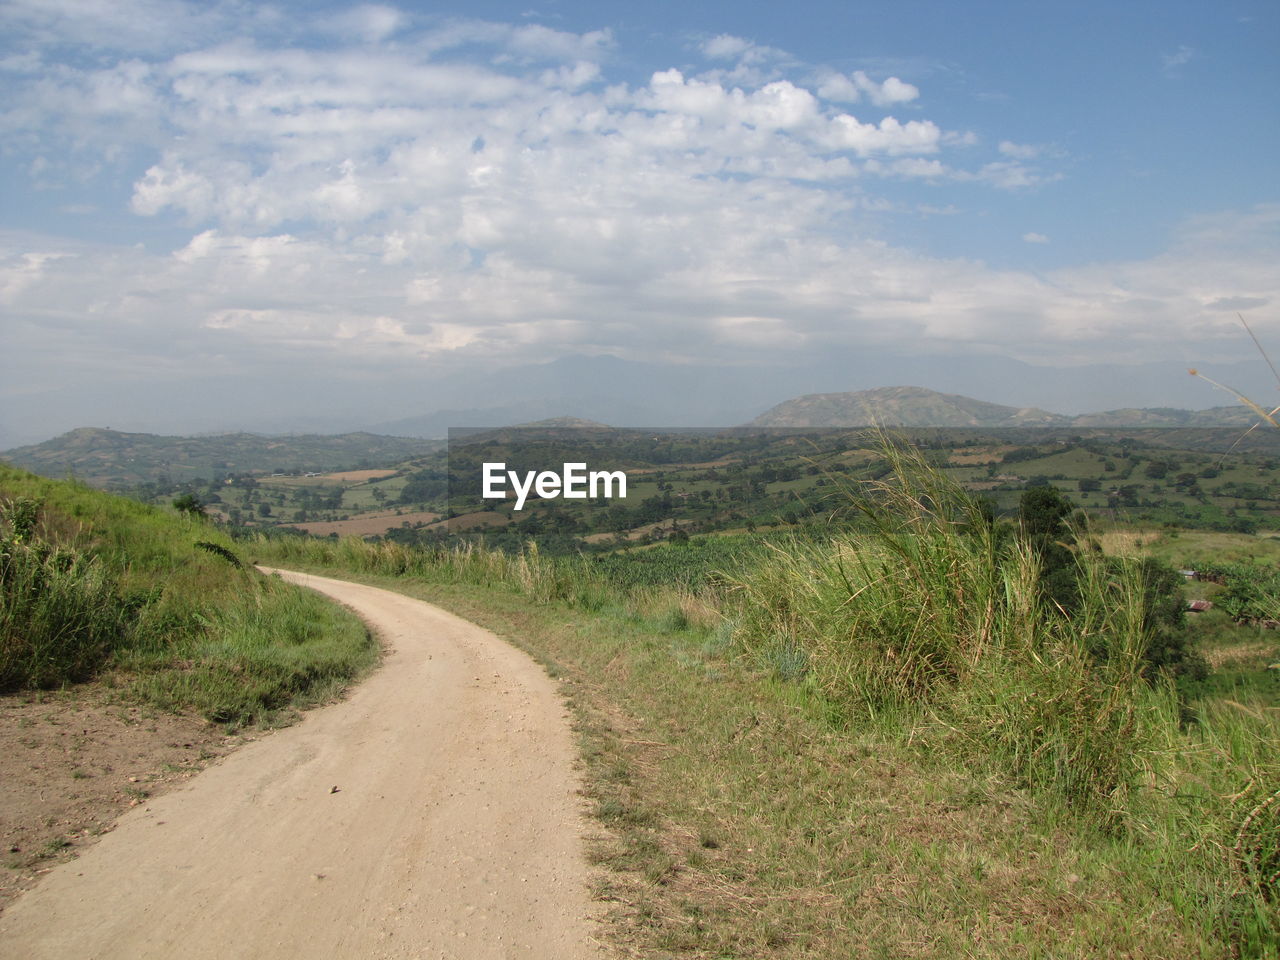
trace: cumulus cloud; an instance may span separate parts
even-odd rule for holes
[[[882,82],[873,81],[864,71],[856,71],[850,75],[829,71],[819,73],[817,93],[824,99],[836,102],[857,102],[864,97],[875,106],[884,107],[907,103],[917,99],[920,94],[918,88],[892,75]]]
[[[689,361],[708,354],[750,362],[786,351],[799,357],[875,343],[999,349],[1029,359],[1148,356],[1180,332],[1204,331],[1225,318],[1220,303],[1273,302],[1280,296],[1273,208],[1192,222],[1166,257],[1033,277],[967,260],[930,258],[884,243],[872,220],[896,210],[876,187],[883,179],[928,198],[933,184],[963,181],[971,192],[1033,189],[1056,176],[1037,147],[955,131],[919,110],[917,87],[894,78],[801,69],[769,77],[666,67],[630,85],[611,78],[612,34],[474,21],[418,23],[389,6],[367,6],[348,12],[350,41],[311,46],[243,36],[225,23],[196,38],[175,29],[160,43],[17,74],[0,126],[19,154],[110,166],[131,185],[130,213],[186,234],[169,252],[16,234],[0,235],[0,298],[48,369],[70,356],[108,358],[119,369],[312,359],[342,370],[412,369],[420,363],[549,359],[570,351]],[[730,63],[783,61],[748,41],[722,34],[703,43],[703,55]],[[77,37],[58,17],[62,6],[10,5],[30,37],[39,28]],[[947,198],[900,205],[911,216],[955,213]],[[61,55],[52,40],[32,47],[44,61]],[[40,177],[73,176],[49,161]]]

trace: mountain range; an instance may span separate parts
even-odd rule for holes
[[[71,476],[107,486],[126,486],[167,477],[177,481],[245,473],[328,471],[382,465],[420,457],[441,446],[439,441],[356,433],[333,435],[266,436],[244,432],[194,436],[166,436],[83,427],[38,444],[21,447],[0,453],[0,458],[38,474],[60,478]]]
[[[406,434],[429,428],[429,435],[389,436],[379,432],[269,436],[243,432],[185,436],[166,436],[83,427],[42,442],[5,451],[0,458],[45,476],[76,476],[94,483],[124,486],[166,477],[179,480],[238,473],[329,471],[402,462],[436,450],[448,427],[556,426],[560,428],[605,425],[575,418],[560,418],[528,423],[542,409],[528,406],[444,412],[390,424]],[[1246,429],[1258,419],[1245,406],[1228,406],[1196,411],[1167,408],[1134,408],[1067,416],[1035,408],[1017,408],[911,386],[896,386],[854,392],[809,394],[780,403],[751,420],[746,426],[799,428],[884,426],[910,428],[1093,428]]]
[[[752,420],[749,425],[767,427],[850,427],[878,425],[888,427],[1066,427],[1115,428],[1138,427],[1248,427],[1259,418],[1244,406],[1222,406],[1196,412],[1171,408],[1130,408],[1070,416],[1033,408],[1017,408],[912,386],[895,386],[854,392],[812,394],[795,398],[776,405]]]

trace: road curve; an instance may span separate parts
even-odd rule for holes
[[[351,607],[380,634],[388,648],[384,663],[344,701],[311,712],[297,725],[245,746],[179,789],[125,814],[115,829],[78,859],[62,865],[0,915],[0,958],[224,959],[543,958],[596,958],[574,753],[565,709],[547,675],[527,656],[479,627],[428,604],[369,586],[281,571],[285,579],[316,589]]]

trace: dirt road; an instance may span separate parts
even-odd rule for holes
[[[359,958],[565,958],[596,957],[572,745],[566,713],[549,678],[528,657],[476,626],[427,604],[375,588],[300,574],[283,574],[351,606],[378,630],[390,648],[384,664],[345,701],[313,712],[297,725],[245,746],[180,789],[135,809],[81,858],[62,865],[0,915],[0,958],[176,958]]]

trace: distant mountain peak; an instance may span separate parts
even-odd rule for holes
[[[916,386],[891,386],[853,392],[805,395],[777,405],[752,421],[752,426],[791,427],[854,427],[859,426],[928,427],[1058,426],[1068,424],[1071,418],[1034,408],[1018,408],[1000,405],[954,394],[946,394]]]
[[[563,416],[543,419],[536,421],[513,425],[512,429],[529,429],[533,428],[542,429],[552,428],[561,429],[604,429],[609,430],[613,429],[610,425],[592,420],[569,416]]]

